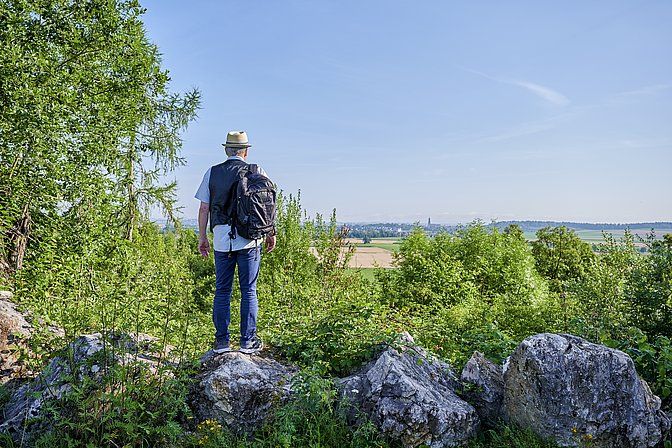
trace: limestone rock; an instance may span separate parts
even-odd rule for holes
[[[99,381],[103,374],[105,364],[139,362],[150,367],[150,371],[156,371],[159,355],[142,351],[148,347],[140,344],[155,339],[147,335],[109,335],[105,338],[99,333],[81,336],[70,344],[63,355],[53,358],[45,369],[36,378],[16,389],[0,415],[0,432],[6,432],[16,439],[25,439],[25,435],[29,437],[32,432],[43,429],[40,419],[43,415],[45,401],[63,397],[72,390],[73,376],[76,382],[86,377]]]
[[[298,369],[292,366],[284,365],[265,354],[249,355],[238,352],[232,352],[216,355],[210,350],[202,360],[204,366],[196,377],[190,392],[189,401],[197,423],[211,418],[223,424],[236,433],[249,433],[260,427],[275,406],[284,402],[290,395],[291,379]]]
[[[25,338],[30,336],[32,331],[31,325],[27,322],[22,314],[16,310],[16,305],[10,301],[11,295],[8,291],[0,291],[0,345],[5,344],[14,336],[17,336]]]
[[[9,381],[19,376],[31,374],[26,371],[21,355],[23,353],[28,353],[29,349],[26,343],[26,339],[29,338],[32,332],[32,327],[26,320],[22,314],[16,310],[15,304],[10,301],[12,294],[8,291],[0,291],[0,384],[4,384]]]
[[[647,384],[637,376],[632,359],[623,352],[592,343],[571,335],[540,334],[525,339],[510,357],[504,372],[505,393],[504,404],[507,419],[523,427],[530,428],[543,437],[555,439],[561,446],[584,446],[588,441],[591,447],[654,447],[670,428],[670,420],[660,409],[660,399],[652,394]]]
[[[401,347],[401,352],[391,347],[384,351],[378,358],[356,374],[337,381],[344,404],[349,407],[349,420],[354,423],[358,412],[363,412],[378,428],[385,435],[402,442],[404,447],[415,447],[425,444],[433,448],[458,446],[462,445],[477,432],[480,422],[475,409],[457,396],[455,392],[460,386],[449,365],[430,357],[421,347]]]
[[[32,381],[18,388],[4,409],[4,421],[0,421],[0,432],[7,432],[14,437],[18,436],[19,432],[24,430],[31,431],[32,428],[26,428],[24,422],[41,416],[44,404],[48,400],[61,397],[71,390],[72,386],[68,376],[73,375],[92,375],[101,370],[95,365],[85,363],[85,361],[103,349],[103,344],[98,333],[92,335],[82,336],[72,343],[69,348],[72,357],[57,357],[52,360],[44,371]]]
[[[462,371],[461,378],[466,387],[463,397],[467,401],[474,406],[482,422],[491,426],[495,426],[503,417],[502,411],[504,392],[504,383],[502,367],[488,360],[484,355],[479,352],[475,352],[467,363]]]

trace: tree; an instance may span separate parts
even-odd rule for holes
[[[633,267],[629,274],[625,295],[630,305],[631,319],[632,323],[642,330],[651,335],[663,335],[668,337],[672,336],[672,234],[664,235],[663,240],[657,240],[652,232],[646,242],[649,254],[648,256],[640,256],[637,263],[631,263]]]
[[[6,273],[20,269],[29,250],[64,228],[71,235],[71,247],[79,247],[82,239],[105,228],[123,231],[124,238],[132,239],[134,230],[142,224],[138,217],[148,204],[157,203],[171,215],[174,185],[158,185],[159,174],[179,166],[180,132],[195,115],[200,101],[196,90],[180,95],[167,92],[169,76],[161,67],[158,49],[147,39],[140,16],[144,12],[136,0],[112,2],[101,0],[74,2],[67,0],[44,2],[26,0],[0,3],[0,170],[0,269]]]
[[[515,223],[511,223],[513,224],[509,224],[504,230],[504,233],[508,236],[525,242],[524,233],[523,231],[518,224]]]
[[[672,234],[667,234],[663,235],[663,244],[668,248],[672,249]]]
[[[466,327],[490,324],[496,322],[512,334],[521,335],[542,329],[544,321],[554,319],[553,304],[548,301],[548,292],[545,282],[534,268],[534,260],[527,242],[514,233],[507,234],[494,227],[488,227],[478,221],[457,229],[455,233],[440,232],[431,238],[419,227],[401,243],[399,251],[394,254],[396,269],[378,276],[382,297],[389,303],[410,313],[426,312],[443,320],[454,318],[453,324]]]
[[[563,293],[565,289],[564,283],[572,279],[581,279],[587,275],[595,256],[589,245],[581,240],[573,231],[564,226],[557,227],[544,227],[536,232],[537,240],[531,243],[537,271],[549,280],[551,289],[559,293]]]

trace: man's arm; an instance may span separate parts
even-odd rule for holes
[[[199,238],[199,251],[203,257],[208,257],[210,250],[210,244],[207,235],[207,227],[209,216],[209,204],[201,201],[198,214]]]

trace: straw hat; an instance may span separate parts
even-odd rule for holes
[[[222,144],[223,146],[228,147],[232,147],[241,148],[250,147],[251,145],[249,144],[247,135],[245,131],[232,131],[227,134],[227,138],[226,143]]]

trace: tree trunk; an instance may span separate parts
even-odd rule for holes
[[[7,277],[8,277],[11,272],[11,269],[9,264],[6,258],[3,253],[2,255],[0,252],[0,276]]]
[[[10,266],[15,272],[22,268],[30,233],[32,220],[31,219],[29,208],[29,203],[26,203],[20,218],[14,227],[10,232],[10,251],[9,260]]]

